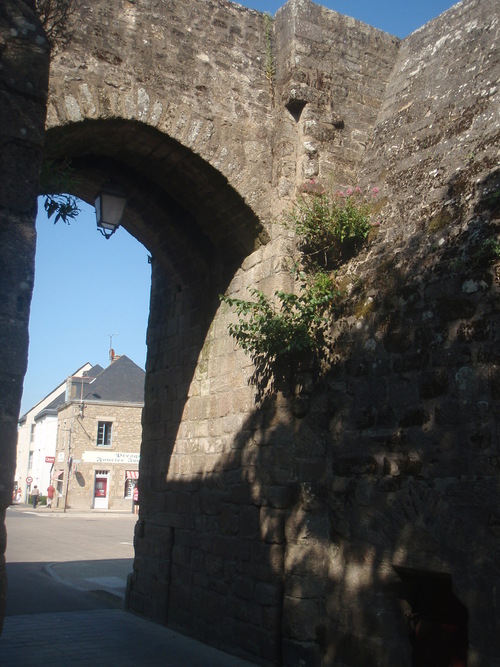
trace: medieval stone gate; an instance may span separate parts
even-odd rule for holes
[[[402,41],[305,0],[290,0],[273,19],[222,0],[75,1],[65,40],[53,45],[47,103],[48,48],[28,1],[8,0],[0,7],[1,181],[0,189],[1,323],[2,507],[8,506],[21,387],[26,364],[27,321],[33,276],[35,194],[43,140],[45,159],[69,160],[77,175],[73,193],[88,200],[111,173],[128,192],[125,226],[153,253],[153,274],[141,467],[141,514],[135,534],[136,558],[128,594],[129,607],[209,643],[265,664],[363,666],[412,664],[406,613],[417,612],[427,621],[456,624],[469,636],[468,665],[498,665],[498,411],[500,407],[498,273],[479,251],[498,234],[499,20],[496,0],[467,0]],[[228,337],[229,311],[219,303],[219,293],[245,297],[251,285],[269,294],[292,283],[287,266],[291,238],[277,222],[304,183],[311,179],[332,186],[376,185],[380,189],[382,225],[362,255],[344,271],[343,284],[352,296],[352,309],[338,325],[335,363],[320,383],[309,378],[256,404],[251,361]]]

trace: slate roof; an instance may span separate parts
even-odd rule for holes
[[[50,414],[56,414],[59,406],[64,404],[65,398],[65,390],[62,392],[38,413],[35,415],[34,419],[35,421],[39,420],[43,416]]]
[[[66,396],[66,387],[62,392],[39,413],[35,416],[35,420],[38,420],[42,416],[51,413],[55,414],[60,406],[64,405]],[[101,373],[104,369],[98,364],[97,364],[83,374],[89,377],[95,377]],[[75,381],[75,378],[72,380]]]
[[[84,389],[83,399],[87,401],[120,402],[144,404],[144,393],[145,371],[137,365],[130,359],[126,355],[122,355],[114,361],[106,368],[99,373],[95,379],[90,382]]]
[[[47,398],[55,389],[52,391],[39,401],[20,417],[18,422],[22,426],[25,422],[29,413],[33,410]],[[85,363],[78,369],[72,374],[75,375],[81,371],[86,365],[90,365],[90,361]],[[102,367],[101,368],[98,364],[97,366],[101,371]],[[45,408],[44,407],[39,414],[43,412]],[[64,389],[62,394],[64,396]]]
[[[133,403],[144,404],[144,391],[145,371],[137,365],[125,355],[121,355],[104,370],[98,363],[85,373],[86,378],[95,378],[89,383],[84,384],[83,400],[90,401]],[[56,398],[35,415],[35,421],[49,414],[57,414],[57,410],[66,403],[66,387]],[[75,400],[80,400],[81,393],[80,388],[80,377],[72,377],[72,383],[75,388],[76,394]]]

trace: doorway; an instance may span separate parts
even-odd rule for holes
[[[95,471],[94,498],[93,509],[108,509],[109,489],[109,471],[101,471]]]
[[[409,636],[412,646],[412,667],[468,667],[468,610],[453,592],[451,574],[417,570],[396,566],[394,567],[402,582],[401,596],[408,601],[412,609],[408,617],[410,624]]]

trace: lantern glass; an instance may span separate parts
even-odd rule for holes
[[[108,238],[117,230],[120,224],[126,203],[126,198],[119,188],[106,184],[97,195],[95,199],[95,206],[97,226],[103,235]]]

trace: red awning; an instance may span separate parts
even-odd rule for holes
[[[138,479],[139,475],[139,472],[137,471],[131,470],[127,470],[126,473],[126,478],[129,479]]]
[[[64,470],[58,470],[57,472],[56,470],[52,476],[53,481],[54,480],[63,479],[64,475]]]

